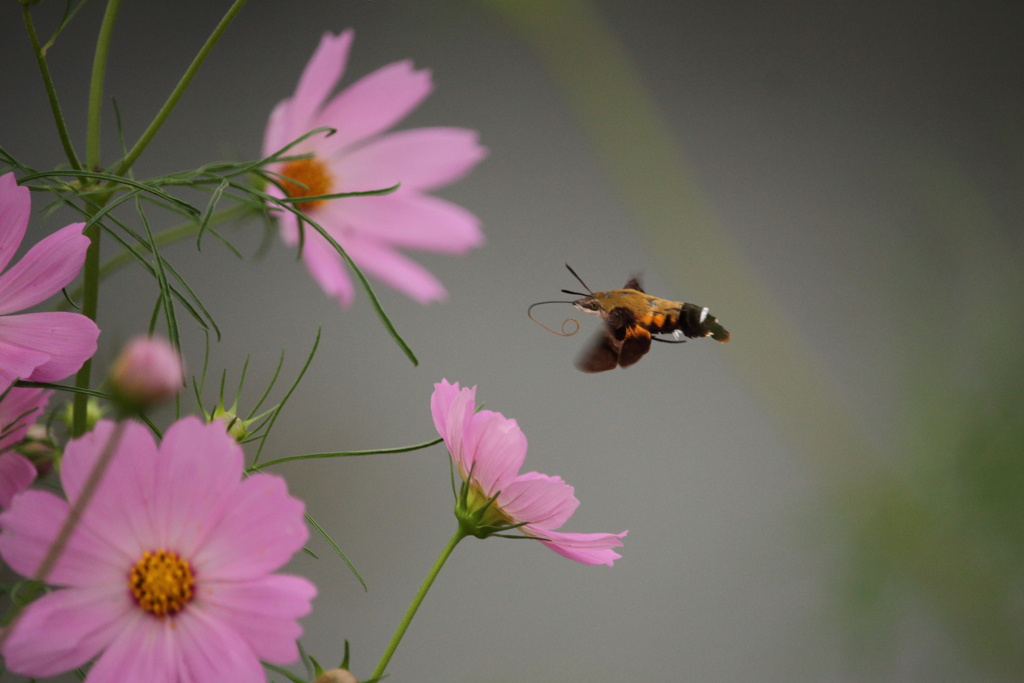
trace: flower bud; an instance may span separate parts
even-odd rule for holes
[[[340,668],[324,671],[317,676],[314,683],[358,683],[358,679],[350,672],[345,669]]]
[[[86,404],[86,432],[91,431],[99,420],[104,418],[106,414],[106,407],[99,402],[95,397],[88,397]],[[73,424],[73,402],[67,402],[61,412],[57,413],[57,417],[70,429]]]
[[[166,340],[152,337],[138,337],[130,342],[116,360],[110,372],[109,379],[115,397],[128,412],[137,412],[155,405],[176,395],[183,385],[184,368],[179,354]]]
[[[218,419],[224,423],[229,436],[241,443],[248,434],[249,421],[245,421],[236,414],[233,408],[231,409],[225,408],[221,403],[208,418],[208,423]]]

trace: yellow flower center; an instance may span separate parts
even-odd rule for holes
[[[282,177],[281,184],[288,196],[295,199],[320,195],[331,194],[335,182],[326,165],[315,157],[289,161],[280,172]],[[320,200],[296,202],[296,206],[301,204],[304,211],[314,210],[326,200]]]
[[[159,618],[175,614],[184,608],[192,599],[195,583],[194,577],[189,563],[174,552],[161,549],[153,552],[146,551],[131,570],[129,578],[129,586],[136,603],[145,611]]]

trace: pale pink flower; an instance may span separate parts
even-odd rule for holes
[[[37,473],[36,467],[24,456],[9,449],[21,442],[29,428],[36,420],[49,400],[52,392],[38,388],[12,388],[0,398],[0,510],[9,507],[14,496],[27,488],[35,480]]]
[[[378,190],[400,184],[400,189],[389,195],[307,201],[294,205],[324,228],[362,270],[423,304],[446,297],[446,290],[430,272],[400,252],[405,249],[461,254],[483,243],[478,218],[459,206],[426,193],[462,178],[487,152],[477,142],[477,134],[472,130],[442,127],[413,129],[383,134],[416,107],[432,90],[430,72],[414,69],[410,61],[394,62],[364,77],[330,98],[344,71],[354,34],[350,29],[339,35],[325,34],[303,73],[292,97],[279,103],[270,115],[262,150],[268,156],[317,127],[335,128],[334,135],[316,134],[288,151],[289,155],[313,153],[312,158],[270,165],[268,170],[302,183],[282,182],[293,198],[339,193]],[[324,291],[345,307],[353,299],[353,284],[337,251],[314,228],[304,225],[303,258],[308,270]],[[300,242],[299,222],[292,212],[277,211],[283,241],[292,247]],[[268,193],[279,198],[286,196],[277,186],[269,186]]]
[[[77,276],[84,262],[89,239],[82,234],[85,223],[73,223],[46,237],[31,248],[18,262],[0,276],[0,393],[18,379],[49,382],[63,379],[75,373],[95,352],[99,330],[93,321],[81,314],[68,312],[41,312],[10,315],[46,300],[57,293]],[[0,176],[0,272],[7,267],[24,238],[31,208],[30,191],[17,185],[13,173]]]
[[[144,408],[171,398],[179,392],[183,383],[184,368],[180,354],[163,338],[144,336],[135,338],[128,343],[115,361],[110,372],[110,384],[117,398],[131,406]]]
[[[492,520],[507,525],[524,524],[516,530],[537,539],[560,555],[587,565],[605,564],[610,566],[621,556],[611,548],[622,547],[621,538],[628,533],[571,533],[555,531],[570,518],[579,504],[573,489],[560,478],[535,472],[518,474],[526,455],[528,441],[515,420],[488,410],[475,411],[475,388],[460,389],[459,385],[444,380],[436,385],[430,402],[434,423],[464,481],[471,476],[472,496],[480,505],[497,496],[489,511]]]
[[[205,424],[191,416],[170,425],[159,446],[145,426],[128,421],[111,464],[47,582],[59,587],[29,605],[2,650],[8,670],[28,676],[47,677],[78,667],[97,657],[85,681],[202,681],[266,681],[260,660],[284,664],[298,659],[299,618],[307,614],[316,588],[304,578],[274,573],[300,549],[308,536],[302,502],[289,496],[283,478],[262,473],[243,478],[243,452],[219,422]],[[12,508],[0,515],[0,555],[14,570],[31,577],[68,514],[70,503],[46,491],[28,490],[15,497]],[[61,483],[71,502],[77,499],[91,470],[116,428],[111,421],[100,421],[92,432],[68,444],[61,466]]]

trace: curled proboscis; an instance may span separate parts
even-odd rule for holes
[[[532,316],[532,309],[538,305],[558,303],[567,303],[571,304],[574,302],[561,300],[555,300],[551,301],[542,301],[531,305],[528,310],[528,317],[534,322],[543,328],[556,335],[564,337],[572,336],[578,332],[580,328],[580,322],[574,318],[568,318],[563,321],[561,327],[561,331],[557,331],[545,325]],[[570,322],[576,326],[568,332],[566,328]]]

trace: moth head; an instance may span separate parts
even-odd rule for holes
[[[577,309],[589,315],[597,316],[601,316],[601,307],[596,297],[592,295],[585,295],[580,298],[572,302]]]

